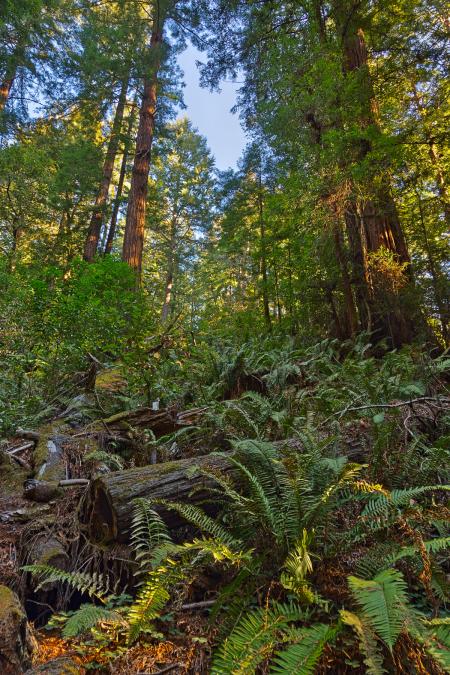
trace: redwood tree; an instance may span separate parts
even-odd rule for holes
[[[119,145],[120,135],[126,102],[126,97],[130,78],[126,77],[122,82],[113,122],[106,154],[104,162],[102,179],[99,190],[96,197],[95,204],[90,223],[84,247],[84,259],[89,262],[93,261],[97,251],[99,240],[104,218],[105,207],[107,203],[115,161]]]
[[[143,83],[143,92],[139,115],[139,123],[136,142],[123,245],[122,259],[130,265],[136,272],[138,281],[140,281],[142,266],[142,258],[144,239],[146,204],[152,147],[154,135],[158,88],[158,74],[163,54],[163,33],[166,7],[156,0],[152,7],[153,14],[151,35],[148,59],[148,70]]]

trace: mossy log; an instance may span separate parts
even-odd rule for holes
[[[21,555],[25,564],[44,565],[51,566],[63,570],[67,570],[69,566],[69,557],[62,542],[56,536],[49,534],[48,530],[44,529],[33,536],[28,538],[23,544]],[[48,590],[51,588],[56,587],[56,583],[47,583],[42,587]]]
[[[63,447],[65,443],[70,442],[70,436],[65,434],[66,426],[62,425],[59,426],[52,424],[42,428],[39,433],[40,437],[33,454],[34,468],[36,478],[43,481],[58,481],[66,477],[66,464]]]
[[[131,427],[139,427],[152,430],[156,437],[171,433],[183,427],[196,424],[201,415],[205,412],[206,408],[197,408],[190,410],[179,412],[174,408],[170,408],[158,410],[154,410],[150,408],[143,407],[135,410],[121,412],[114,415],[101,421],[103,431],[106,428],[112,430],[127,430]]]
[[[15,593],[5,585],[0,585],[0,671],[2,675],[17,675],[31,665],[31,657],[37,646],[34,638],[23,607]]]
[[[95,478],[90,484],[80,503],[79,512],[80,529],[84,531],[91,542],[104,545],[117,541],[123,543],[129,540],[133,509],[133,500],[139,497],[162,499],[186,503],[197,504],[205,499],[209,494],[209,488],[213,487],[214,480],[204,475],[202,469],[213,472],[230,473],[233,467],[226,456],[210,455],[204,457],[200,457],[168,462],[111,473]],[[170,528],[176,528],[186,522],[176,513],[157,506],[156,508]]]

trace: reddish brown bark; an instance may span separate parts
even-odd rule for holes
[[[129,154],[130,142],[130,136],[132,132],[135,116],[134,112],[135,108],[133,110],[129,117],[127,130],[125,139],[122,159],[119,177],[113,207],[110,226],[108,232],[104,253],[106,254],[110,254],[113,246],[117,224],[123,189],[126,173]]]
[[[114,166],[119,144],[120,132],[122,125],[128,86],[128,77],[123,80],[118,100],[103,168],[103,175],[101,184],[96,199],[85,243],[83,256],[86,261],[91,262],[94,260],[97,251],[100,234],[103,223],[104,211],[108,198]]]
[[[348,272],[346,256],[344,250],[344,245],[342,231],[339,223],[335,223],[333,235],[334,237],[336,257],[340,267],[344,301],[345,328],[342,328],[346,338],[351,338],[356,334],[358,322],[351,284],[351,280]]]
[[[135,271],[139,283],[141,275],[145,225],[146,203],[151,154],[154,133],[157,98],[158,73],[161,59],[162,36],[163,20],[157,13],[154,20],[150,46],[153,67],[151,73],[144,79],[143,94],[139,118],[139,123],[130,191],[127,212],[123,246],[122,259],[130,265]]]
[[[413,339],[416,330],[421,324],[418,309],[415,318],[411,314],[411,307],[406,308],[402,298],[397,290],[386,290],[383,280],[374,275],[370,265],[371,255],[383,249],[392,253],[396,264],[403,266],[404,288],[411,284],[410,259],[404,235],[390,190],[388,179],[381,181],[369,191],[370,196],[363,199],[355,196],[349,198],[345,218],[350,246],[360,323],[363,330],[374,332],[376,339],[388,338],[395,347]],[[373,95],[364,32],[347,21],[343,22],[342,35],[344,62],[344,72],[355,77],[358,87],[361,110],[359,122],[362,131],[369,126],[378,127],[376,102]],[[371,144],[363,132],[361,138],[354,147],[356,161],[362,162],[371,150]]]
[[[14,76],[4,79],[0,84],[0,112],[3,110],[7,102],[14,80]]]

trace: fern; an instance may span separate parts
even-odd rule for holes
[[[84,459],[92,461],[100,462],[106,465],[110,470],[114,471],[118,471],[124,469],[124,464],[123,459],[119,455],[101,450],[95,450],[85,455]]]
[[[384,569],[402,559],[420,555],[418,548],[414,546],[409,546],[401,548],[394,542],[384,542],[377,545],[366,554],[356,565],[356,570],[359,575],[364,578],[369,578],[381,570]],[[437,553],[450,547],[450,537],[443,537],[429,540],[423,542],[427,553]]]
[[[348,579],[352,593],[357,603],[361,606],[364,618],[391,651],[406,622],[408,602],[406,592],[406,584],[400,572],[390,569],[383,571],[371,580],[367,581],[351,576]]]
[[[296,631],[296,644],[291,645],[285,650],[276,652],[274,663],[270,672],[281,675],[313,675],[316,664],[321,655],[326,644],[333,641],[340,628],[323,624],[313,625],[313,626]]]
[[[311,536],[304,529],[302,538],[288,555],[283,566],[284,570],[280,577],[280,582],[285,589],[290,590],[296,594],[301,601],[308,604],[313,602],[315,598],[309,584],[306,580],[306,576],[312,572],[313,568],[312,560],[308,548],[311,541]]]
[[[147,578],[141,588],[135,601],[130,607],[128,613],[128,644],[134,643],[141,633],[151,627],[151,622],[158,617],[161,611],[170,599],[169,589],[183,578],[183,575],[179,565],[175,562],[171,560],[167,560],[165,564],[150,572]]]
[[[270,607],[251,611],[242,618],[219,649],[213,661],[211,673],[215,675],[248,675],[253,674],[260,663],[270,655],[279,638],[280,633],[287,628],[290,622],[300,620],[303,616],[301,609],[295,605],[283,605],[274,602]]]
[[[353,613],[345,610],[341,610],[340,615],[343,622],[353,628],[359,640],[360,647],[362,652],[365,657],[364,662],[367,667],[367,671],[368,675],[381,675],[386,672],[383,667],[383,659],[380,653],[373,630],[364,619]]]
[[[47,583],[55,583],[53,582],[65,583],[81,593],[86,593],[91,597],[95,597],[101,600],[108,594],[108,586],[104,577],[96,573],[91,574],[80,572],[69,572],[47,565],[36,564],[22,567],[23,570],[41,578],[40,582],[36,588],[37,591]]]
[[[152,566],[152,554],[154,550],[164,544],[172,543],[172,541],[166,525],[160,516],[152,507],[152,502],[144,498],[139,498],[134,501],[133,516],[131,530],[131,545],[135,552],[135,557],[139,564],[138,575],[148,571]]]
[[[79,609],[68,618],[62,631],[62,637],[67,638],[74,637],[86,632],[100,622],[105,620],[120,621],[122,620],[119,614],[113,610],[91,604],[82,604]]]
[[[203,533],[208,534],[228,547],[238,549],[242,546],[242,542],[236,539],[215,520],[207,515],[202,509],[194,505],[171,502],[164,500],[155,500],[154,503],[162,505],[167,509],[176,511],[186,519],[190,523],[194,525]]]
[[[423,486],[401,490],[394,490],[388,495],[380,495],[369,501],[362,513],[363,517],[377,518],[386,517],[390,509],[398,509],[409,505],[410,501],[425,493],[440,490],[450,491],[450,485],[435,485],[433,486]]]

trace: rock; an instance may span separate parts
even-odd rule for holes
[[[20,675],[25,669],[30,667],[32,655],[37,646],[24,610],[16,594],[6,586],[0,584],[0,674],[5,675]]]
[[[85,669],[80,666],[68,657],[59,657],[39,666],[26,671],[25,675],[81,675],[85,673]]]

